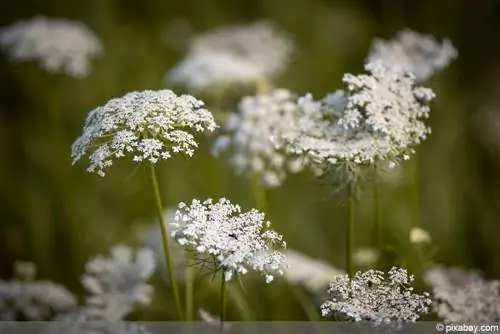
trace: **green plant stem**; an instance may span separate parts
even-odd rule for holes
[[[265,213],[267,210],[267,197],[266,190],[262,185],[258,175],[254,173],[251,177],[251,182],[252,190],[255,202],[256,202],[256,208],[260,211]]]
[[[353,245],[354,223],[355,213],[354,214],[355,202],[353,184],[348,184],[348,216],[346,230],[346,260],[345,258],[346,266],[346,271],[350,278],[353,274],[353,265],[352,263]]]
[[[419,155],[416,153],[413,157],[413,164],[411,186],[412,184],[412,189],[414,205],[414,227],[417,227],[421,225],[420,196],[420,170]]]
[[[191,254],[187,253],[187,263],[185,271],[185,311],[186,321],[193,321],[194,291],[194,267],[193,269],[194,262]]]
[[[224,333],[224,323],[226,316],[225,312],[226,302],[226,286],[225,273],[226,272],[222,271],[221,284],[221,297],[220,316],[220,333]]]
[[[150,166],[151,174],[152,185],[153,185],[156,202],[156,208],[161,230],[162,240],[165,256],[167,269],[172,290],[177,310],[177,313],[180,321],[183,321],[185,319],[183,313],[176,281],[173,268],[173,263],[170,249],[169,240],[163,213],[163,207],[162,203],[157,179],[155,167],[152,163]]]
[[[374,221],[374,233],[375,247],[378,251],[380,256],[382,254],[383,250],[382,224],[381,213],[380,201],[379,184],[379,177],[378,173],[379,173],[377,165],[374,165],[373,189]]]
[[[269,90],[269,85],[268,81],[264,78],[260,78],[255,82],[256,88],[256,92],[259,94],[266,94]]]

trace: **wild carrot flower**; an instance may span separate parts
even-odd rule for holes
[[[211,113],[203,107],[204,103],[189,95],[178,96],[170,90],[150,91],[146,91],[129,93],[122,97],[113,99],[101,106],[91,111],[87,117],[82,136],[75,141],[72,147],[72,154],[73,164],[80,160],[88,151],[93,151],[90,155],[90,164],[86,171],[96,172],[101,176],[105,175],[105,170],[113,164],[113,160],[129,156],[136,162],[146,161],[155,165],[159,160],[165,160],[170,158],[172,154],[179,153],[191,156],[198,145],[192,132],[213,131],[217,126]]]
[[[289,37],[269,22],[260,21],[253,24],[245,25],[224,26],[193,37],[190,43],[187,57],[166,76],[167,82],[186,85],[191,91],[198,91],[205,90],[213,85],[239,83],[246,84],[253,83],[259,78],[270,78],[279,75],[286,69],[294,49],[293,43]]]
[[[97,36],[83,23],[64,19],[50,19],[40,16],[29,20],[17,22],[0,30],[0,47],[6,50],[13,61],[21,61],[38,60],[46,71],[57,73],[65,73],[70,76],[77,77],[83,77],[89,74],[91,68],[90,59],[102,53],[103,47]]]
[[[282,139],[292,153],[301,154],[306,153],[313,160],[321,164],[335,164],[339,163],[368,164],[384,161],[392,161],[400,158],[409,159],[409,155],[413,152],[412,147],[425,140],[431,129],[422,121],[429,116],[430,109],[427,105],[434,97],[432,90],[422,87],[415,87],[414,76],[410,73],[378,62],[365,65],[369,74],[359,75],[346,74],[342,80],[347,86],[347,91],[338,91],[317,102],[313,100],[311,95],[307,95],[298,101],[302,108],[302,113],[295,129],[284,135]]]
[[[500,282],[495,280],[491,281],[486,280],[475,272],[466,272],[457,268],[448,268],[438,265],[429,268],[425,273],[424,278],[425,282],[432,287],[434,304],[434,312],[442,319],[447,322],[482,323],[490,323],[500,321]]]
[[[155,271],[155,260],[152,251],[145,248],[136,252],[125,246],[114,246],[109,257],[99,255],[89,260],[86,265],[85,272],[82,278],[82,283],[88,293],[85,304],[74,312],[61,318],[61,320],[76,321],[93,321],[97,320],[113,322],[123,320],[133,309],[137,305],[148,305],[152,300],[153,287],[146,283]]]
[[[34,280],[36,271],[36,267],[31,263],[16,264],[17,274],[23,277],[17,277],[9,281],[0,280],[0,321],[14,321],[18,320],[39,321],[50,320],[57,314],[63,314],[74,310],[77,306],[77,300],[74,295],[61,285],[48,281],[38,281]],[[22,265],[23,270],[19,270]]]
[[[287,265],[283,269],[283,277],[289,282],[293,284],[298,284],[303,286],[313,293],[317,293],[324,290],[335,276],[345,274],[345,272],[334,267],[322,261],[311,258],[295,250],[286,250],[285,254],[287,258]]]
[[[328,316],[338,312],[355,321],[369,321],[379,324],[383,323],[416,321],[422,314],[426,314],[431,303],[427,293],[419,294],[413,292],[411,285],[415,278],[404,269],[393,267],[388,273],[388,278],[382,271],[370,270],[363,272],[358,272],[351,278],[347,275],[336,276],[333,280],[328,291],[331,297],[322,304],[321,309],[323,316]]]
[[[237,274],[246,274],[249,269],[260,272],[264,275],[267,283],[272,282],[275,273],[282,274],[282,268],[286,256],[281,252],[286,246],[282,236],[271,229],[271,223],[265,220],[265,214],[253,209],[244,213],[239,205],[232,204],[229,200],[222,198],[217,203],[209,199],[202,202],[196,199],[189,205],[180,202],[175,218],[172,235],[180,245],[195,252],[208,262],[212,261],[215,266],[215,271],[223,270],[225,281],[229,281]]]
[[[389,41],[379,39],[375,39],[370,52],[367,58],[367,62],[380,61],[389,66],[397,66],[413,73],[417,82],[422,82],[427,80],[435,73],[445,68],[453,59],[457,58],[458,53],[449,40],[445,38],[441,44],[432,35],[423,35],[408,29],[404,29],[398,33],[394,39]]]
[[[287,133],[295,123],[299,112],[295,97],[290,91],[283,89],[277,89],[268,94],[246,97],[238,104],[238,113],[231,115],[225,127],[227,134],[218,138],[214,144],[213,151],[216,155],[230,145],[233,152],[231,163],[237,173],[254,174],[258,175],[265,187],[276,187],[282,184],[288,172],[298,172],[304,169],[308,162],[305,157],[295,154],[287,154],[277,148],[273,138],[279,138],[283,133]]]

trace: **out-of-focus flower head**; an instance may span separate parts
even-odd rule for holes
[[[296,101],[296,96],[286,89],[276,89],[267,94],[246,97],[239,103],[237,113],[231,115],[226,124],[225,128],[226,134],[218,138],[214,144],[213,151],[216,155],[222,150],[231,147],[232,151],[231,163],[237,173],[244,173],[248,175],[258,175],[263,185],[267,187],[276,187],[281,185],[285,179],[287,174],[299,172],[307,166],[309,160],[304,155],[290,154],[278,149],[273,138],[278,138],[289,131],[295,124],[300,111]]]
[[[254,24],[225,26],[194,36],[191,40],[186,57],[166,75],[166,83],[185,84],[189,90],[194,92],[205,91],[215,85],[244,84],[251,84],[263,78],[273,78],[281,74],[288,66],[294,50],[294,44],[289,36],[269,22],[265,21],[259,21]]]
[[[491,323],[500,321],[500,282],[495,280],[493,281],[488,281],[475,272],[467,272],[457,268],[449,268],[439,265],[428,268],[424,275],[424,279],[427,284],[432,287],[435,313],[446,322],[460,322],[474,324],[478,324]]]
[[[398,33],[394,39],[388,41],[379,39],[375,39],[370,52],[367,58],[367,62],[380,61],[389,66],[397,66],[414,73],[417,82],[422,82],[427,80],[435,73],[447,67],[450,62],[458,56],[458,53],[449,40],[445,38],[441,44],[432,35],[423,35],[408,29],[404,29]]]
[[[21,61],[38,60],[43,68],[52,73],[65,73],[70,76],[80,78],[88,75],[91,69],[90,60],[94,57],[102,53],[103,48],[100,40],[86,25],[80,22],[63,19],[50,19],[39,16],[29,20],[17,22],[9,26],[0,29],[0,45],[8,54],[13,61]]]
[[[136,162],[147,161],[154,164],[161,160],[169,159],[172,154],[181,153],[191,157],[198,145],[193,133],[207,131],[212,132],[218,127],[211,112],[203,108],[204,103],[189,95],[178,96],[170,90],[131,92],[122,97],[113,99],[91,111],[87,117],[82,136],[75,141],[72,147],[72,154],[73,164],[80,160],[89,151],[93,151],[90,155],[90,165],[86,171],[96,172],[101,176],[105,175],[105,170],[113,164],[113,160],[129,156]]]

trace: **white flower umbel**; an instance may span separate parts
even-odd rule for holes
[[[193,52],[189,54],[177,65],[169,72],[165,78],[166,84],[182,85],[186,86],[188,90],[196,93],[205,91],[225,85],[238,84],[253,84],[263,77],[262,69],[254,64],[240,57],[230,53],[221,51],[208,51],[206,52]]]
[[[286,257],[282,252],[287,246],[280,234],[271,229],[271,223],[265,220],[265,215],[254,209],[243,213],[240,206],[232,204],[229,200],[223,198],[214,203],[211,198],[204,201],[193,200],[191,204],[180,203],[175,218],[176,222],[172,224],[174,229],[172,235],[180,245],[195,252],[203,257],[209,257],[215,264],[215,270],[223,271],[225,281],[229,281],[237,274],[246,274],[249,269],[260,272],[264,275],[267,283],[271,282],[276,274],[283,274],[282,268]]]
[[[367,62],[380,61],[390,66],[398,66],[411,72],[415,75],[417,82],[422,82],[427,80],[435,73],[447,67],[450,62],[458,56],[458,53],[449,40],[445,38],[441,44],[432,35],[423,35],[408,29],[406,29],[399,32],[394,39],[388,41],[379,39],[375,39],[370,52],[367,58]]]
[[[321,309],[323,316],[329,316],[337,312],[355,321],[369,321],[377,324],[397,322],[415,322],[422,314],[426,314],[431,303],[427,293],[420,294],[414,293],[411,285],[414,280],[413,276],[408,274],[405,269],[393,267],[388,273],[388,278],[382,271],[370,270],[363,272],[358,272],[351,279],[347,274],[335,277],[328,291],[330,298],[322,304]]]
[[[295,123],[299,113],[296,98],[290,91],[283,89],[277,89],[269,93],[244,98],[238,105],[238,112],[230,116],[225,128],[227,134],[218,138],[214,144],[213,152],[217,154],[228,146],[232,147],[232,154],[231,163],[237,173],[254,174],[259,176],[263,185],[267,187],[276,187],[282,184],[288,172],[294,173],[303,170],[308,161],[305,157],[295,154],[288,154],[276,148],[276,144],[272,139],[281,137],[283,133],[288,133]]]
[[[38,60],[43,68],[52,73],[65,73],[70,76],[77,77],[83,77],[89,74],[91,67],[90,62],[92,58],[102,53],[103,47],[97,36],[83,23],[64,19],[50,19],[43,17],[36,17],[29,20],[17,22],[0,30],[0,45],[8,54],[13,61],[21,61]]]
[[[191,157],[198,144],[194,137],[194,132],[212,131],[217,127],[212,114],[207,110],[203,108],[204,103],[189,95],[178,96],[170,90],[148,91],[132,92],[122,97],[113,99],[101,106],[91,111],[87,117],[82,136],[75,141],[72,147],[72,158],[74,164],[90,151],[90,166],[86,169],[90,172],[97,172],[101,177],[105,175],[105,169],[112,165],[114,160],[127,156],[136,162],[146,161],[154,165],[160,160],[166,160],[176,153],[181,153]]]
[[[71,321],[108,321],[113,322],[122,320],[138,305],[148,305],[152,300],[153,288],[147,282],[154,272],[156,263],[152,251],[146,248],[136,252],[125,246],[116,246],[111,249],[111,255],[107,257],[100,255],[89,260],[86,265],[86,271],[82,278],[82,283],[88,293],[85,304],[75,312],[61,319]]]
[[[500,282],[495,280],[491,281],[486,280],[475,272],[467,272],[457,268],[448,268],[438,265],[428,268],[424,275],[424,279],[427,284],[432,287],[435,313],[446,322],[459,322],[479,324],[496,322],[500,321]]]
[[[77,307],[77,301],[76,297],[61,285],[47,281],[24,281],[15,279],[10,281],[4,281],[0,280],[0,321],[14,321],[19,320],[38,321],[51,320],[54,315],[59,314],[63,314],[71,311]]]
[[[283,140],[288,143],[288,149],[293,153],[301,154],[306,153],[318,163],[333,164],[348,162],[356,164],[370,164],[386,160],[409,159],[409,155],[413,152],[412,147],[425,140],[431,129],[422,121],[429,116],[430,109],[427,104],[435,97],[431,89],[415,86],[414,76],[410,73],[377,62],[365,65],[369,74],[359,75],[345,74],[343,81],[347,86],[347,91],[338,91],[317,102],[308,94],[298,102],[303,110],[295,129],[284,135]]]
[[[344,275],[346,272],[333,267],[327,263],[316,259],[311,258],[299,252],[289,249],[284,252],[287,258],[287,266],[283,268],[283,277],[292,284],[298,284],[303,286],[312,293],[318,293],[324,291],[334,277],[340,275]]]
[[[194,91],[204,90],[214,85],[239,83],[244,84],[253,83],[258,79],[275,77],[283,72],[287,67],[294,50],[294,46],[290,37],[269,22],[261,21],[248,25],[237,25],[221,27],[196,36],[191,40],[186,58],[166,76],[167,82],[186,85],[190,89]]]

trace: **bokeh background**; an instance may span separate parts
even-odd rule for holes
[[[4,0],[0,6],[0,26],[38,15],[68,18],[83,21],[102,39],[105,50],[103,56],[93,62],[94,69],[89,77],[79,80],[60,75],[48,74],[35,63],[10,63],[3,53],[0,58],[0,278],[11,278],[14,262],[21,260],[36,262],[39,277],[62,283],[74,291],[83,292],[79,280],[89,256],[106,252],[114,244],[138,245],[142,222],[154,222],[154,200],[146,170],[128,165],[115,168],[104,178],[85,172],[84,163],[72,167],[69,155],[72,142],[80,135],[85,117],[90,110],[130,91],[164,88],[163,76],[184,54],[185,42],[190,35],[223,25],[269,19],[294,37],[297,50],[292,67],[273,84],[302,94],[309,92],[318,98],[341,87],[342,74],[361,72],[373,37],[392,38],[400,29],[407,28],[452,40],[460,57],[426,84],[436,91],[430,122],[434,133],[418,150],[418,158],[403,165],[399,182],[387,182],[382,191],[382,214],[386,241],[394,248],[400,262],[413,251],[408,239],[410,228],[418,223],[430,233],[437,251],[434,261],[482,270],[490,278],[500,278],[500,249],[497,244],[500,233],[500,134],[500,2],[495,0],[347,1],[305,0],[231,0],[175,1],[91,0],[76,2],[61,0]],[[342,196],[329,196],[328,188],[308,173],[290,176],[282,187],[268,192],[270,220],[292,248],[341,268],[344,264],[344,226],[346,210]],[[174,159],[158,166],[164,203],[169,206],[196,198],[225,196],[247,208],[254,207],[254,202],[248,180],[233,173],[226,160],[213,158],[210,153],[211,138],[201,138],[202,144],[192,160]],[[248,299],[260,320],[302,320],[306,316],[285,286],[248,283]],[[360,196],[356,209],[356,248],[371,247],[373,221],[372,198],[369,190]],[[173,312],[168,289],[158,280],[158,290],[152,307],[141,312],[139,319],[156,320],[168,318]],[[216,310],[217,299],[197,296],[196,306]],[[412,176],[417,161],[420,181],[415,185]]]

